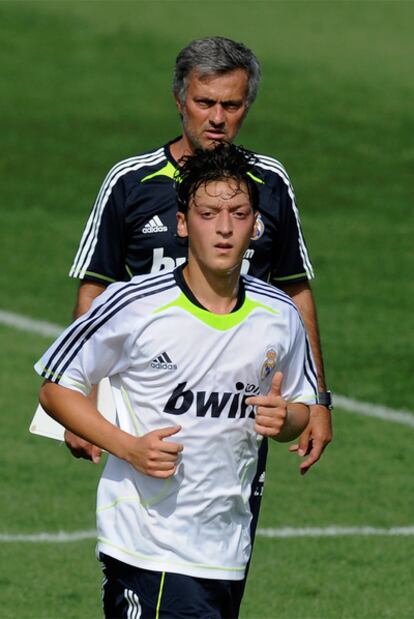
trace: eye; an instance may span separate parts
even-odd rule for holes
[[[200,211],[200,214],[202,218],[206,220],[210,220],[214,218],[215,214],[213,211]]]
[[[214,102],[210,100],[206,99],[198,99],[200,100],[196,100],[197,105],[202,108],[207,108],[212,106]]]
[[[243,220],[247,218],[249,215],[250,214],[246,211],[236,211],[234,212],[233,213],[233,217],[239,220]]]
[[[242,105],[241,103],[229,102],[227,103],[223,103],[223,106],[226,111],[234,112],[238,111],[241,107]]]

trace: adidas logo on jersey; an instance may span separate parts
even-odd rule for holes
[[[168,227],[163,224],[161,220],[158,216],[155,216],[149,220],[146,225],[142,228],[142,232],[145,234],[152,233],[164,232],[168,230]]]
[[[164,352],[152,360],[151,364],[150,364],[152,368],[166,370],[177,370],[177,365],[173,363],[171,359],[167,353]]]

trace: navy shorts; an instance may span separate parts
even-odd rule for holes
[[[167,572],[157,572],[131,566],[101,553],[100,558],[103,565],[104,578],[103,585],[103,597],[104,615],[106,619],[237,619],[239,611],[243,581],[235,581],[199,578]]]

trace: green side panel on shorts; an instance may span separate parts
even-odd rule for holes
[[[155,619],[159,619],[159,615],[161,603],[162,595],[164,586],[165,576],[165,572],[162,572],[161,580],[160,582],[160,586],[157,603],[156,611],[156,615]]]
[[[169,178],[174,179],[176,173],[176,169],[172,163],[171,162],[167,162],[167,163],[164,167],[153,173],[145,177],[141,180],[141,184],[142,183],[151,179],[158,176],[165,176]]]
[[[177,299],[166,305],[154,311],[154,313],[160,313],[172,307],[178,307],[189,313],[199,320],[213,328],[220,331],[225,331],[234,327],[243,322],[250,313],[256,309],[260,308],[272,314],[280,313],[269,307],[254,301],[247,297],[246,298],[241,308],[234,312],[226,314],[215,314],[194,305],[182,292]]]

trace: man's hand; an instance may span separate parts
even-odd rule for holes
[[[275,438],[279,435],[285,423],[287,416],[287,401],[282,398],[281,393],[281,386],[284,375],[280,372],[276,372],[273,377],[269,393],[265,396],[254,396],[246,399],[246,404],[256,406],[255,429],[257,433],[263,436]]]
[[[325,406],[317,405],[310,406],[310,417],[309,424],[301,435],[298,444],[292,445],[288,450],[292,452],[297,452],[299,456],[303,457],[308,455],[309,457],[300,464],[300,473],[303,475],[319,460],[325,448],[332,441],[332,425],[331,412]]]
[[[133,437],[128,448],[128,454],[123,458],[143,474],[158,478],[166,479],[174,475],[176,471],[179,458],[179,454],[183,451],[183,445],[179,443],[163,440],[177,433],[181,430],[181,426],[175,426],[158,429],[148,433],[141,437]]]
[[[68,448],[71,452],[75,458],[81,458],[89,460],[96,464],[100,462],[102,451],[100,448],[86,441],[68,430],[65,430],[64,437],[65,443]]]

